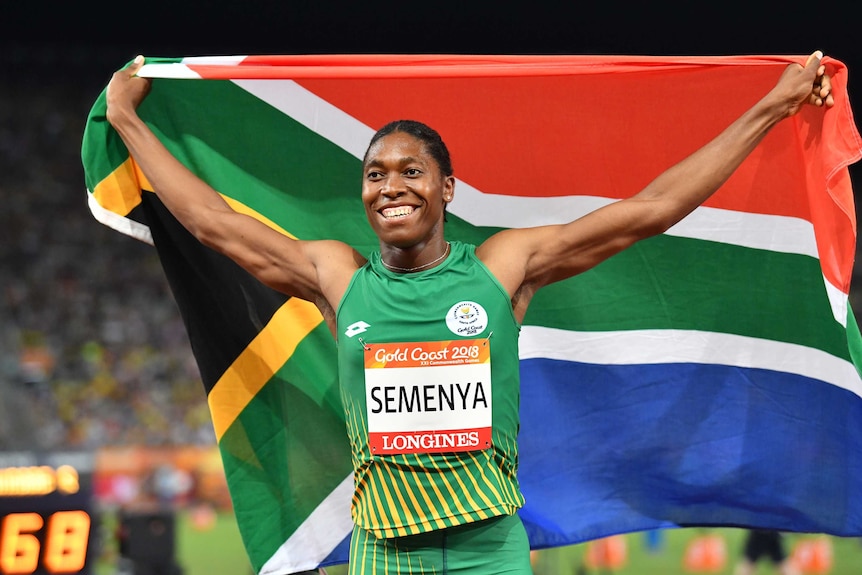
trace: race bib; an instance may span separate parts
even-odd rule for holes
[[[412,453],[433,453],[481,450],[491,447],[492,404],[490,344],[488,339],[455,341],[367,344],[365,351],[365,380],[369,442],[373,455],[385,455]]]

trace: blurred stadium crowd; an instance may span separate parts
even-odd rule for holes
[[[0,286],[0,450],[75,448],[91,449],[119,444],[170,445],[215,445],[215,439],[203,389],[186,334],[154,249],[99,224],[88,211],[80,150],[86,117],[109,75],[87,79],[68,67],[61,73],[35,69],[15,74],[15,66],[0,66],[8,74],[0,93],[0,234]]]

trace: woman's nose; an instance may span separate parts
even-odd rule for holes
[[[404,183],[402,178],[398,176],[392,176],[385,179],[382,189],[382,193],[389,195],[399,195],[405,191]]]

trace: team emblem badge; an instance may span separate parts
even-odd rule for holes
[[[462,301],[452,306],[448,312],[446,318],[447,327],[456,335],[466,337],[471,337],[480,334],[487,328],[488,322],[488,318],[484,309],[480,304],[470,301]]]

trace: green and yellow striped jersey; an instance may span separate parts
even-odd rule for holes
[[[356,524],[380,537],[411,535],[514,512],[525,503],[517,481],[518,454],[517,447],[519,397],[518,326],[505,290],[478,259],[473,245],[452,241],[450,255],[437,268],[413,273],[394,273],[383,266],[377,251],[354,276],[338,308],[338,354],[340,385],[353,457],[355,488],[351,511]]]

